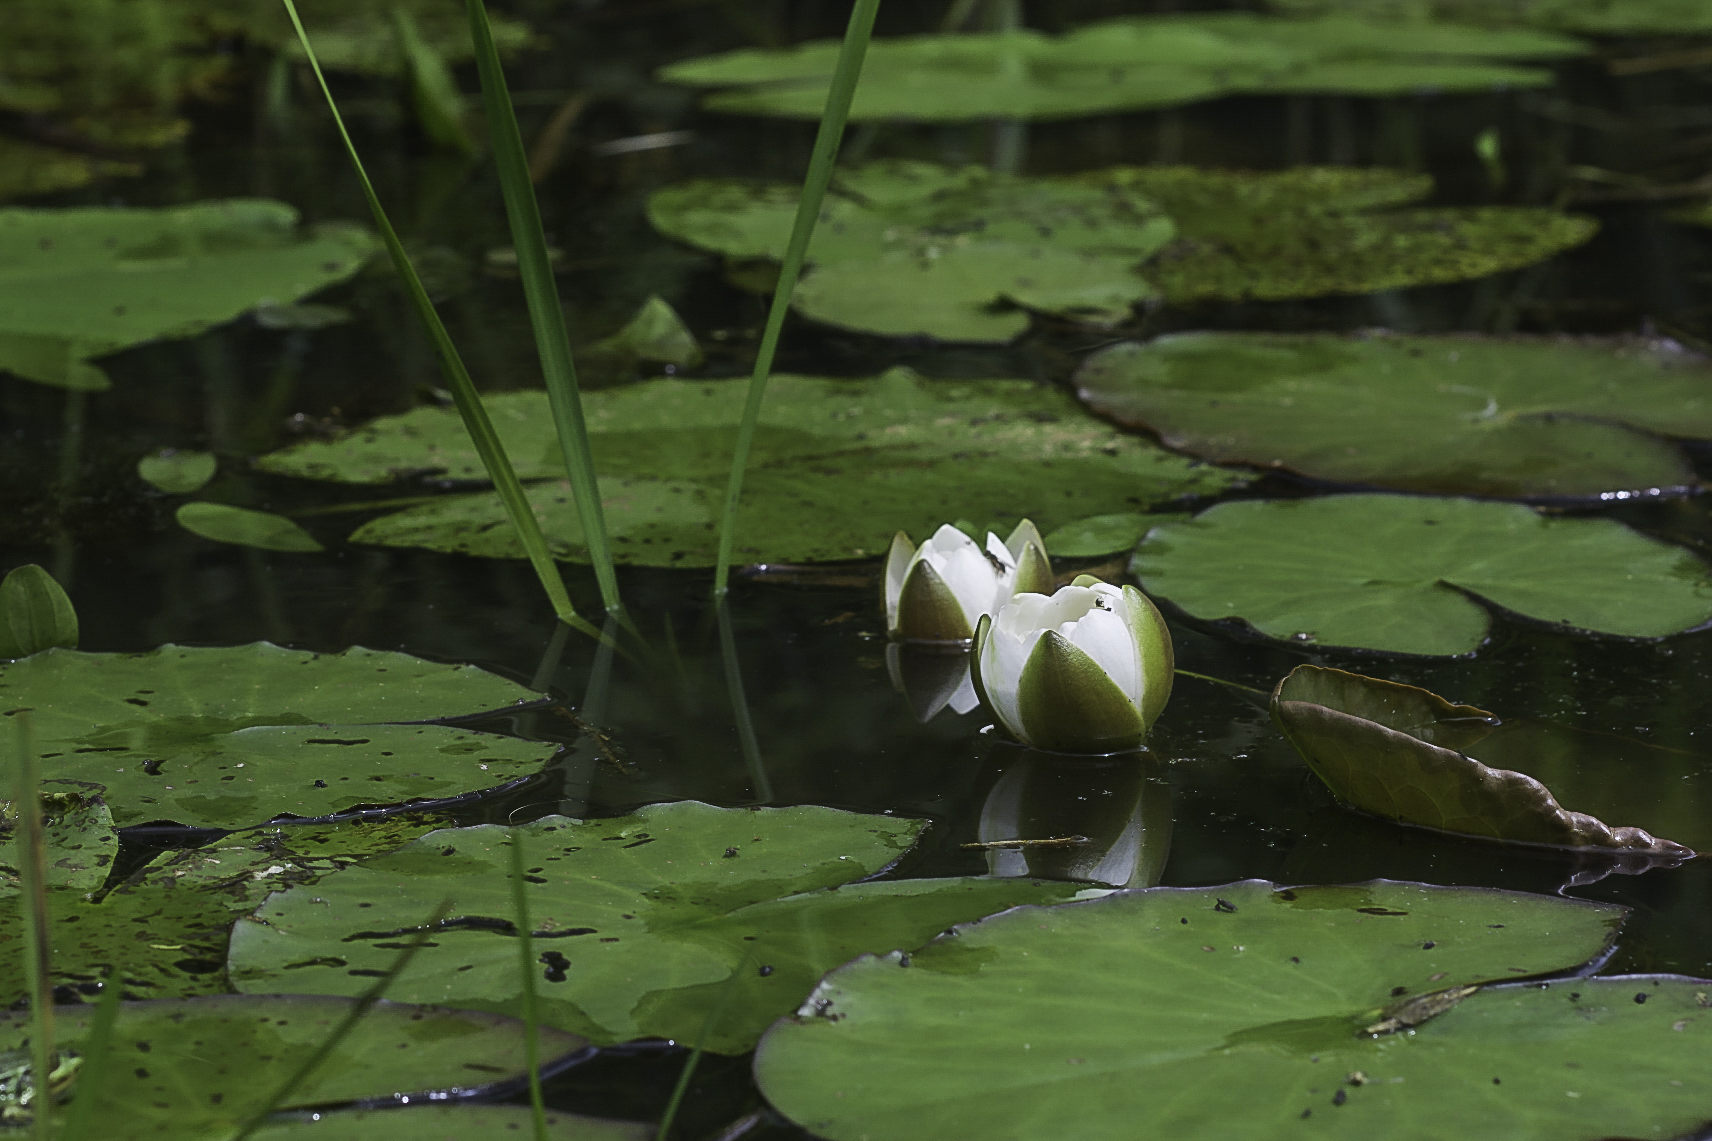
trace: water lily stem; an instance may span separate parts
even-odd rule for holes
[[[1174,672],[1176,676],[1196,679],[1238,690],[1266,698],[1270,696],[1270,691],[1264,690],[1226,679],[1214,676],[1177,668]]]

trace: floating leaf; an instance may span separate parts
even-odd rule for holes
[[[138,476],[157,489],[168,494],[189,494],[206,485],[214,477],[217,467],[216,458],[211,453],[193,450],[164,449],[139,459],[137,466]]]
[[[1335,12],[1350,13],[1398,27],[1398,33],[1412,38],[1423,32],[1431,33],[1442,19],[1496,28],[1525,26],[1604,36],[1701,35],[1712,33],[1712,12],[1699,0],[1510,0],[1498,5],[1485,0],[1268,0],[1270,6],[1285,12],[1316,15]]]
[[[1116,345],[1090,356],[1077,375],[1078,395],[1099,413],[1126,425],[1155,432],[1168,446],[1216,461],[1287,469],[1317,479],[1444,493],[1500,496],[1611,498],[1684,491],[1698,485],[1693,469],[1665,436],[1712,438],[1712,369],[1704,358],[1663,340],[1520,337],[1190,333]]]
[[[833,187],[807,255],[814,267],[793,298],[799,311],[816,319],[884,335],[926,335],[958,341],[1006,341],[1027,329],[1028,316],[1016,306],[1102,324],[1123,320],[1133,304],[1155,294],[1134,268],[1171,238],[1175,229],[1153,203],[1135,189],[1068,178],[1027,179],[979,170],[900,161],[875,163],[842,173]],[[674,237],[736,258],[781,257],[795,212],[796,188],[706,179],[665,188],[650,199],[649,212],[655,227]]]
[[[1540,60],[1582,55],[1586,46],[1565,36],[1440,23],[1403,36],[1385,22],[1337,15],[1316,19],[1283,19],[1244,13],[1222,12],[1128,18],[1092,23],[1058,38],[1024,30],[983,34],[944,34],[875,39],[869,47],[850,114],[852,120],[956,121],[994,118],[1055,118],[1167,106],[1232,94],[1311,91],[1326,94],[1387,95],[1548,85],[1550,71],[1496,60]],[[839,42],[825,39],[782,50],[744,50],[672,64],[659,72],[660,78],[689,85],[735,88],[704,99],[711,110],[814,119],[824,104]]]
[[[68,788],[63,781],[42,786],[41,809],[44,822],[44,869],[48,888],[80,893],[95,892],[106,880],[119,844],[110,813],[96,790]],[[11,897],[21,890],[19,854],[16,849],[17,819],[14,803],[6,803],[0,842],[0,899]]]
[[[354,275],[375,248],[371,234],[352,225],[330,225],[300,230],[296,211],[281,202],[237,199],[166,208],[0,209],[0,367],[32,381],[74,389],[107,389],[109,380],[90,359],[149,341],[190,336],[267,302],[290,302]]]
[[[693,369],[701,363],[703,355],[694,335],[670,304],[657,295],[651,295],[622,329],[592,346],[593,350],[633,362],[645,362],[671,365],[675,368]]]
[[[275,551],[297,553],[321,553],[325,548],[293,520],[275,513],[209,502],[191,502],[180,505],[175,514],[176,521],[187,530],[204,538],[214,541]]]
[[[1612,827],[1597,818],[1562,808],[1544,784],[1523,773],[1489,767],[1472,756],[1498,719],[1482,710],[1452,703],[1424,689],[1328,668],[1301,664],[1277,684],[1270,703],[1274,722],[1308,765],[1340,800],[1362,811],[1406,824],[1509,842],[1609,850],[1675,862],[1693,856],[1692,850],[1632,826]]]
[[[26,142],[15,138],[0,138],[0,201],[32,197],[81,187],[105,178],[139,174],[142,168],[135,164],[99,158]]]
[[[1196,467],[1135,437],[1092,421],[1061,393],[1019,380],[930,381],[902,368],[858,382],[777,374],[770,383],[746,483],[735,548],[741,562],[806,562],[882,555],[898,528],[926,535],[948,518],[1032,518],[1045,528],[1088,514],[1142,507],[1229,487],[1236,478],[1211,467]],[[634,565],[710,565],[743,389],[726,383],[659,380],[584,394],[584,402],[615,558]],[[443,408],[423,408],[372,423],[340,441],[302,443],[260,459],[264,471],[348,482],[380,482],[404,473],[432,470],[454,479],[483,478],[458,416]],[[367,523],[352,536],[355,540],[495,557],[520,557],[497,496],[490,493],[444,497]],[[563,477],[543,394],[512,393],[484,400],[521,478]],[[557,558],[588,558],[568,490],[556,481],[528,491]]]
[[[1163,520],[1161,516],[1133,513],[1118,513],[1088,517],[1065,524],[1052,531],[1045,539],[1047,549],[1055,555],[1074,558],[1089,557],[1130,550],[1141,540],[1150,528]]]
[[[764,1037],[754,1065],[761,1090],[774,1107],[817,1136],[842,1139],[1131,1137],[1280,1137],[1294,1134],[1421,1141],[1448,1136],[1521,1139],[1669,1136],[1698,1125],[1706,1111],[1698,1076],[1712,1059],[1712,1018],[1685,991],[1627,980],[1606,989],[1580,978],[1559,989],[1483,990],[1453,1005],[1441,997],[1460,988],[1571,967],[1607,947],[1621,909],[1546,896],[1390,882],[1280,889],[1251,880],[1213,888],[1155,888],[1050,908],[1024,907],[958,929],[909,956],[865,956],[830,974],[797,1011]],[[1435,1006],[1442,1011],[1403,1036],[1362,1034],[1382,1019]],[[1643,988],[1661,1004],[1649,1013],[1630,997]],[[1672,1022],[1687,1015],[1695,1031],[1672,1034]]]
[[[851,884],[890,865],[915,840],[924,822],[815,807],[731,809],[683,802],[645,807],[629,817],[582,822],[551,816],[520,829],[541,972],[535,984],[541,1019],[605,1043],[652,1035],[694,1042],[720,1053],[747,1051],[770,1021],[793,1008],[820,973],[862,951],[920,944],[950,924],[1024,902],[1070,898],[1077,887],[997,880],[914,880]],[[304,987],[328,993],[359,993],[429,903],[454,897],[457,908],[445,924],[457,937],[432,940],[388,990],[398,997],[430,994],[474,1009],[513,1010],[520,1002],[505,828],[481,826],[434,832],[411,846],[323,879],[310,891],[275,895],[233,933],[230,968],[234,986],[248,992]]]
[[[455,1138],[459,1141],[514,1141],[535,1136],[532,1111],[528,1106],[499,1105],[430,1104],[401,1108],[313,1112],[282,1120],[276,1117],[250,1135],[258,1141],[421,1141],[425,1138]],[[587,1117],[549,1109],[545,1115],[547,1141],[649,1141],[657,1132],[651,1124]]]
[[[109,1049],[116,1064],[106,1066],[95,1083],[74,1076],[69,1095],[95,1097],[89,1135],[131,1138],[229,1137],[250,1116],[262,1111],[281,1082],[319,1049],[349,1012],[351,999],[302,996],[226,996],[122,1004]],[[525,1072],[523,1026],[507,1017],[382,1001],[369,1008],[305,1082],[289,1094],[282,1108],[311,1107],[364,1099],[405,1099],[406,1094],[465,1094],[496,1083],[518,1080]],[[56,1012],[56,1046],[79,1051],[92,1017],[91,1006],[68,1006]],[[0,1013],[0,1050],[23,1052],[32,1025],[28,1011]],[[582,1050],[586,1044],[573,1036],[542,1027],[540,1049],[544,1061]]]
[[[66,593],[45,569],[36,564],[25,564],[10,571],[0,583],[0,659],[18,659],[54,647],[75,649],[79,638],[79,625],[75,610]]]
[[[1337,167],[1297,167],[1275,172],[1207,171],[1187,166],[1118,168],[1083,176],[1149,196],[1178,224],[1179,237],[1144,268],[1169,301],[1276,299],[1365,292],[1466,280],[1530,264],[1585,242],[1598,228],[1592,219],[1545,209],[1513,207],[1396,209],[1431,194],[1430,178],[1392,170]]]
[[[232,921],[254,909],[270,892],[306,883],[368,855],[394,849],[445,822],[424,814],[403,814],[348,820],[335,824],[264,828],[231,834],[201,848],[164,852],[104,895],[89,894],[104,883],[118,837],[106,815],[81,821],[77,849],[62,844],[58,858],[74,860],[80,868],[49,894],[52,985],[93,993],[104,981],[115,982],[132,998],[176,998],[229,992],[223,968]],[[23,953],[24,927],[18,908],[0,885],[0,954],[16,959]],[[0,1004],[20,1004],[29,1000],[21,971],[0,975]],[[66,782],[48,782],[50,790]]]
[[[1138,548],[1130,566],[1147,591],[1204,620],[1239,618],[1269,638],[1415,654],[1463,654],[1479,648],[1491,623],[1481,600],[1535,620],[1595,633],[1654,639],[1712,622],[1712,579],[1704,562],[1683,548],[1645,537],[1610,519],[1547,517],[1526,506],[1485,501],[1380,495],[1344,495],[1287,501],[1242,501],[1219,504],[1188,521],[1157,526]]]
[[[1063,178],[1024,179],[914,163],[877,163],[844,172],[832,188],[808,254],[813,265],[793,299],[798,310],[819,320],[889,335],[920,333],[961,340],[1007,340],[1027,327],[1025,308],[1098,324],[1121,320],[1131,304],[1160,292],[1168,301],[1316,296],[1463,280],[1529,264],[1585,241],[1597,227],[1588,219],[1535,208],[1395,209],[1431,193],[1429,177],[1379,169],[1301,167],[1275,172],[1208,171],[1190,167],[1116,167]],[[666,187],[649,200],[650,219],[663,233],[734,259],[779,258],[789,231],[797,194],[794,187],[708,179]]]
[[[114,817],[120,824],[167,818],[200,827],[243,827],[285,814],[314,817],[370,805],[467,794],[534,773],[555,750],[551,745],[419,722],[512,706],[536,696],[520,686],[468,666],[441,665],[399,654],[354,648],[337,654],[312,654],[260,643],[238,648],[165,647],[142,655],[94,654],[53,650],[0,667],[0,709],[31,708],[43,775],[104,784]]]

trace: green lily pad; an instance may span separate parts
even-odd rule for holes
[[[1582,631],[1639,638],[1665,637],[1712,621],[1712,579],[1704,562],[1683,548],[1645,537],[1610,519],[1546,517],[1525,506],[1487,501],[1379,495],[1342,495],[1290,501],[1243,501],[1220,504],[1185,522],[1161,524],[1139,546],[1130,566],[1147,591],[1206,621],[1238,618],[1266,636],[1298,642],[1418,654],[1464,654],[1478,649],[1491,623],[1482,601],[1538,621]]]
[[[224,963],[232,922],[251,911],[271,892],[309,883],[369,855],[392,850],[443,824],[445,819],[405,813],[329,824],[263,828],[235,833],[201,848],[163,853],[107,893],[90,894],[104,882],[118,838],[108,816],[83,813],[74,821],[50,818],[50,836],[74,822],[80,827],[76,840],[50,849],[50,862],[76,868],[72,873],[49,872],[62,877],[49,894],[52,984],[86,990],[115,979],[127,997],[156,999],[227,993]],[[21,956],[25,929],[20,912],[0,879],[0,955]],[[21,972],[0,975],[0,1004],[21,1004],[29,999]]]
[[[164,449],[139,459],[137,469],[139,477],[158,490],[170,494],[189,494],[206,485],[215,475],[217,468],[216,456],[208,452],[192,450]]]
[[[26,564],[9,571],[0,583],[0,659],[21,658],[54,647],[74,649],[79,641],[79,624],[75,610],[66,593],[46,570],[37,564]]]
[[[1283,12],[1317,15],[1342,11],[1392,25],[1404,25],[1398,33],[1412,38],[1424,30],[1430,33],[1439,19],[1497,28],[1530,27],[1605,36],[1694,35],[1712,34],[1712,11],[1697,0],[1506,0],[1501,5],[1482,0],[1268,0],[1270,6]]]
[[[850,112],[852,120],[960,121],[1003,117],[1048,119],[1168,106],[1232,94],[1310,91],[1330,94],[1381,95],[1541,86],[1553,81],[1549,70],[1500,60],[1546,60],[1583,54],[1587,47],[1575,39],[1547,33],[1436,23],[1423,34],[1400,35],[1383,22],[1337,15],[1314,19],[1283,19],[1240,12],[1122,18],[1089,24],[1061,37],[1024,30],[981,34],[944,34],[875,39],[870,45]],[[813,119],[820,116],[839,43],[825,39],[782,50],[743,50],[671,64],[658,73],[664,81],[730,89],[707,96],[703,104],[712,110]]]
[[[103,179],[124,175],[137,175],[141,169],[138,165],[71,152],[11,138],[0,138],[0,202],[79,188]]]
[[[522,687],[471,667],[436,664],[400,654],[354,648],[337,654],[313,654],[260,643],[238,648],[165,647],[142,655],[92,654],[55,649],[0,667],[0,708],[34,708],[34,736],[44,776],[104,784],[115,819],[120,825],[162,818],[200,827],[240,828],[283,815],[311,817],[414,799],[454,796],[493,787],[536,772],[554,751],[554,746],[422,722],[513,706],[537,696]]]
[[[96,1084],[74,1076],[67,1095],[95,1097],[89,1135],[132,1138],[225,1137],[265,1106],[280,1083],[321,1046],[351,1009],[351,999],[295,995],[225,996],[121,1004],[109,1048],[114,1063],[105,1067]],[[304,1082],[285,1099],[284,1109],[417,1094],[468,1092],[526,1074],[522,1026],[508,1017],[383,1001],[372,1006]],[[56,1011],[56,1045],[78,1051],[92,1018],[92,1006],[71,1006]],[[27,1011],[0,1013],[0,1049],[22,1052],[32,1025]],[[569,1034],[541,1028],[540,1057],[547,1062],[583,1049],[587,1044]]]
[[[1070,558],[1090,557],[1130,550],[1142,539],[1150,528],[1163,520],[1162,516],[1133,513],[1115,513],[1088,517],[1059,526],[1045,537],[1046,548],[1055,555]]]
[[[1044,528],[1085,515],[1152,505],[1230,487],[1237,478],[1215,468],[1192,465],[1142,440],[1092,421],[1060,392],[1018,380],[930,381],[896,368],[877,378],[856,381],[777,375],[770,382],[746,482],[736,542],[736,559],[747,562],[808,562],[880,556],[898,528],[926,535],[948,518],[1032,518]],[[657,380],[584,394],[584,404],[615,558],[629,564],[695,566],[714,562],[716,530],[744,390],[730,383]],[[482,479],[482,470],[456,414],[442,408],[424,408],[374,422],[339,441],[302,443],[261,458],[258,466],[271,472],[350,482],[380,482],[404,473],[432,470],[454,479]],[[522,479],[555,478],[528,491],[557,558],[588,559],[542,393],[491,396],[484,401]],[[495,493],[443,496],[362,525],[352,540],[496,557],[522,557]]]
[[[1712,366],[1672,342],[1521,337],[1189,333],[1116,345],[1089,357],[1076,377],[1080,397],[1102,416],[1156,433],[1167,445],[1211,460],[1285,469],[1317,479],[1441,493],[1523,497],[1625,498],[1629,495],[1684,491],[1698,485],[1693,469],[1667,437],[1712,438]]]
[[[119,845],[110,812],[96,790],[75,789],[58,782],[42,787],[41,808],[44,824],[44,867],[47,887],[81,893],[93,892],[104,884]],[[20,892],[19,857],[16,842],[16,816],[13,804],[7,803],[0,823],[6,830],[0,834],[0,900]]]
[[[1329,668],[1301,664],[1277,684],[1271,699],[1272,719],[1308,765],[1339,799],[1362,811],[1402,823],[1507,842],[1599,849],[1674,863],[1693,856],[1693,850],[1632,826],[1612,827],[1596,817],[1562,808],[1544,783],[1524,773],[1490,767],[1472,756],[1499,721],[1486,711],[1449,702],[1427,690]]]
[[[521,829],[540,974],[535,982],[540,1018],[603,1043],[659,1035],[725,1053],[746,1052],[771,1020],[791,1010],[820,974],[862,951],[917,945],[951,924],[1024,902],[1071,898],[1080,888],[1009,880],[921,880],[852,884],[889,866],[915,840],[924,822],[815,807],[731,809],[683,802],[645,807],[629,817],[585,822],[550,816]],[[427,945],[387,992],[401,998],[428,995],[474,1009],[514,1011],[520,1003],[505,828],[481,826],[435,832],[403,849],[325,878],[314,889],[273,896],[233,933],[229,973],[239,991],[306,990],[357,994],[389,959],[400,937],[440,898],[456,898],[457,908],[445,925],[457,934]]]
[[[1630,981],[1620,1002],[1580,978],[1564,989],[1466,992],[1477,985],[1573,967],[1609,945],[1622,909],[1546,896],[1390,882],[1280,889],[1251,880],[1221,887],[1120,892],[1105,899],[1047,908],[1025,907],[966,926],[909,955],[865,956],[830,974],[796,1012],[764,1037],[754,1065],[761,1090],[775,1108],[819,1137],[841,1139],[1282,1136],[1545,1139],[1676,1134],[1701,1122],[1706,1109],[1697,1078],[1712,1057],[1712,1013],[1693,1015],[1694,1033],[1670,1031],[1694,1004],[1675,992],[1650,1014],[1629,998],[1643,987]],[[1469,1029],[1465,1012],[1522,1001],[1540,1022],[1499,1031]]]
[[[209,540],[273,551],[293,553],[316,553],[326,549],[296,522],[284,516],[269,512],[209,502],[183,503],[175,513],[175,520],[187,530]]]
[[[377,246],[369,232],[349,224],[300,229],[296,211],[281,202],[235,199],[164,209],[97,208],[0,210],[0,368],[32,381],[73,389],[102,390],[110,381],[91,359],[156,339],[188,337],[266,303],[291,302],[354,274]]]
[[[1070,179],[1032,179],[914,162],[879,162],[843,173],[833,187],[807,254],[813,267],[792,299],[799,312],[816,319],[882,335],[927,335],[954,341],[1004,341],[1027,329],[1027,309],[1100,324],[1126,319],[1133,304],[1154,296],[1154,290],[1136,271],[1136,265],[1173,237],[1174,227],[1145,196],[1130,189]],[[781,257],[795,211],[795,188],[706,179],[665,188],[649,200],[650,219],[663,233],[734,258]]]
[[[393,1108],[306,1113],[285,1120],[273,1119],[250,1135],[259,1141],[418,1141],[424,1138],[455,1138],[459,1141],[517,1141],[535,1136],[532,1110],[527,1106],[432,1104],[400,1109]],[[656,1135],[655,1127],[648,1123],[611,1120],[548,1110],[544,1116],[548,1141],[648,1141]]]

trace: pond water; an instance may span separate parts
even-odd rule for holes
[[[431,353],[388,274],[379,268],[321,298],[352,310],[350,323],[286,332],[245,319],[191,339],[144,346],[105,360],[113,390],[84,396],[9,380],[0,387],[0,561],[47,566],[78,606],[84,651],[142,651],[162,644],[233,645],[259,640],[327,652],[357,645],[470,664],[547,688],[602,735],[529,713],[496,724],[566,744],[544,778],[466,808],[464,822],[519,821],[554,812],[609,817],[652,803],[693,799],[726,806],[812,804],[933,821],[896,875],[984,875],[989,858],[973,848],[984,803],[1014,755],[976,713],[918,722],[888,676],[877,562],[741,573],[727,602],[733,655],[725,656],[708,571],[622,570],[623,597],[652,657],[603,663],[587,638],[562,635],[525,564],[344,543],[374,493],[270,477],[248,469],[249,457],[416,405],[441,384]],[[565,251],[560,284],[579,346],[611,332],[652,292],[674,303],[709,351],[708,377],[745,372],[765,302],[727,286],[712,259],[656,236],[641,213],[647,193],[683,178],[728,175],[798,178],[812,137],[805,125],[698,113],[691,95],[647,80],[657,64],[745,43],[742,23],[791,40],[836,29],[836,6],[776,4],[731,23],[691,5],[519,5],[548,31],[551,48],[518,58],[511,76],[528,140],[573,94],[591,94],[561,161],[538,187],[550,239]],[[1435,174],[1439,203],[1538,203],[1645,178],[1668,183],[1707,155],[1691,110],[1704,100],[1704,69],[1611,77],[1603,61],[1664,48],[1624,40],[1559,68],[1557,85],[1539,91],[1381,100],[1259,96],[1028,126],[1025,169],[1038,174],[1149,160],[1276,169],[1293,163],[1394,164]],[[1562,852],[1465,840],[1377,821],[1341,808],[1273,727],[1262,695],[1182,677],[1154,735],[1145,796],[1165,800],[1172,823],[1162,884],[1199,887],[1252,877],[1299,885],[1390,878],[1563,894],[1633,908],[1606,973],[1663,972],[1712,977],[1712,871],[1704,860],[1629,876]],[[1243,637],[1167,607],[1180,667],[1265,692],[1298,663],[1320,663],[1402,681],[1514,718],[1546,719],[1574,731],[1575,785],[1618,805],[1640,799],[1695,832],[1712,809],[1712,630],[1645,642],[1571,635],[1502,613],[1473,657],[1438,659],[1313,649]],[[1605,228],[1591,244],[1543,264],[1476,281],[1350,298],[1165,307],[1144,318],[1146,335],[1183,329],[1618,332],[1663,330],[1696,344],[1707,332],[1708,239],[1642,201],[1589,204]],[[340,89],[384,201],[437,282],[446,321],[485,391],[533,386],[534,353],[516,284],[482,270],[485,254],[510,244],[492,171],[424,147],[387,85],[350,83]],[[51,198],[44,204],[164,205],[235,195],[280,198],[316,221],[366,215],[319,105],[296,81],[270,110],[259,78],[222,104],[198,107],[188,143],[152,159],[145,175]],[[956,348],[848,334],[798,321],[787,331],[782,369],[856,377],[904,363],[932,376],[1019,376],[1054,385],[1112,334],[1048,324],[1009,348]],[[275,554],[207,542],[174,525],[176,498],[149,490],[133,473],[138,457],[164,447],[210,449],[222,462],[204,498],[287,513],[329,544],[323,555]],[[548,1099],[560,1109],[653,1119],[677,1077],[685,1051],[615,1047],[553,1081]],[[710,1136],[764,1108],[743,1058],[707,1057],[687,1095],[680,1136]],[[986,127],[898,127],[854,132],[869,156],[980,160],[990,144]],[[1601,507],[1597,513],[1703,552],[1712,546],[1708,499],[1696,496]],[[1490,186],[1471,140],[1495,125],[1508,143],[1504,186]],[[598,612],[598,592],[586,567],[564,568],[582,612]],[[1296,497],[1319,489],[1271,475],[1240,495]],[[1049,18],[1058,27],[1130,6],[1064,3]],[[675,145],[624,153],[606,143],[661,132],[685,132]],[[1112,794],[1097,768],[1061,797],[1087,803]],[[809,1136],[780,1119],[763,1117],[744,1136]],[[590,388],[627,383],[628,373],[593,369]],[[890,31],[905,30],[919,14],[896,11]]]

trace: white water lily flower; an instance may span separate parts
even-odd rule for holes
[[[1017,740],[1043,750],[1080,753],[1110,753],[1138,747],[1166,704],[1174,676],[1172,641],[1162,616],[1147,597],[1134,586],[1116,587],[1086,575],[1052,595],[1020,593],[994,615],[978,622],[971,671],[977,693],[1004,730]]]
[[[1021,590],[1050,590],[1052,574],[1044,543],[1032,522],[1024,519],[1003,543],[989,531],[984,548],[952,524],[942,525],[930,539],[916,548],[901,530],[894,538],[887,562],[884,586],[888,633],[894,639],[935,642],[966,642],[973,637],[976,624]]]

